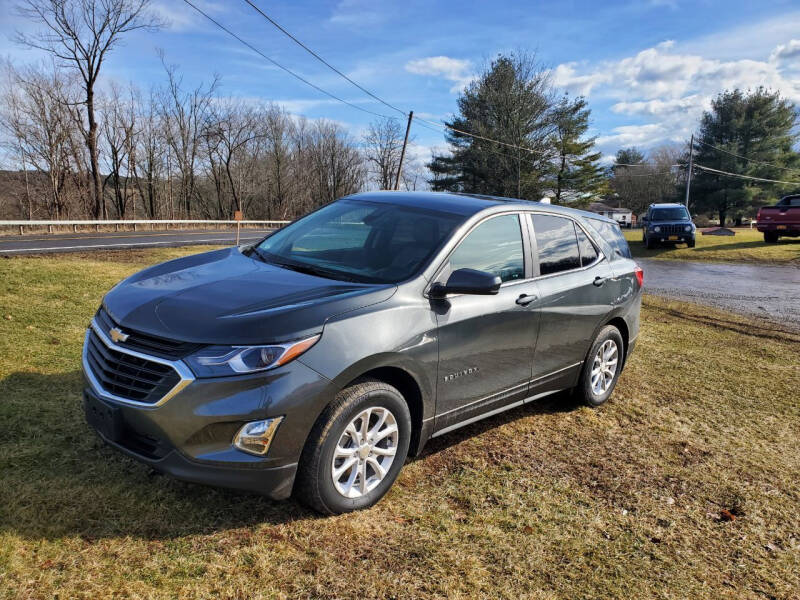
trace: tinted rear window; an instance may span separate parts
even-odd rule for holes
[[[592,242],[586,234],[580,227],[576,226],[576,231],[578,238],[578,243],[580,252],[581,266],[587,266],[596,260],[598,256],[597,250]]]
[[[581,267],[577,240],[573,221],[567,218],[538,214],[533,214],[534,229],[537,246],[540,275],[546,275],[561,272]]]
[[[613,250],[621,256],[628,258],[632,258],[630,249],[618,224],[591,218],[585,219],[595,231],[610,245]]]

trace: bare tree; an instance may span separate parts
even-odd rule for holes
[[[131,165],[135,163],[136,133],[136,111],[134,103],[134,93],[132,89],[130,101],[123,100],[118,86],[111,85],[111,96],[104,102],[103,141],[107,150],[107,157],[108,173],[103,182],[103,187],[111,186],[113,203],[118,218],[125,219],[130,198],[128,192],[130,181]],[[107,214],[104,201],[103,214]]]
[[[372,122],[364,136],[364,154],[371,168],[371,176],[380,189],[385,190],[393,189],[399,166],[403,143],[403,130],[399,122],[393,118],[387,118]]]
[[[87,125],[84,135],[88,151],[94,194],[94,215],[99,218],[102,207],[102,185],[99,164],[98,139],[98,127],[95,102],[95,87],[103,62],[119,41],[122,35],[133,30],[160,27],[160,21],[148,11],[151,0],[25,0],[18,5],[18,13],[44,26],[36,35],[17,34],[16,39],[20,44],[46,51],[60,60],[64,66],[76,69],[82,78],[86,111]]]
[[[260,130],[261,122],[260,116],[256,110],[239,102],[227,101],[215,103],[209,112],[202,134],[207,141],[207,146],[211,155],[217,159],[223,168],[232,197],[232,204],[230,211],[243,209],[243,181],[234,176],[234,162],[243,161],[247,156],[247,150],[250,143],[265,136]],[[251,158],[254,152],[249,152]]]
[[[674,167],[681,159],[680,151],[673,146],[662,146],[652,150],[647,158],[635,148],[621,150],[617,155],[617,164],[613,165],[609,182],[617,203],[629,208],[636,214],[643,213],[651,203],[676,201],[679,187],[682,180],[680,170]],[[631,164],[638,166],[625,166]]]
[[[166,65],[162,52],[161,58],[168,77],[167,87],[161,95],[161,108],[166,134],[166,140],[174,156],[180,178],[179,199],[186,218],[190,218],[192,213],[192,201],[195,195],[196,181],[196,167],[201,148],[201,131],[208,121],[207,117],[219,80],[217,75],[207,87],[201,85],[187,93],[182,87],[182,79],[178,74],[176,65]]]
[[[366,170],[360,153],[350,137],[338,124],[328,121],[316,121],[308,132],[305,142],[311,169],[309,187],[313,192],[312,201],[318,204],[331,202],[342,196],[359,191],[364,185],[366,178]]]
[[[4,130],[9,134],[29,164],[48,178],[49,191],[45,206],[49,216],[57,218],[63,215],[67,202],[66,192],[71,168],[71,139],[74,134],[74,124],[66,107],[70,104],[76,90],[75,83],[55,68],[48,70],[31,67],[21,70],[9,67],[7,88],[4,95],[5,110],[2,121]],[[29,207],[29,214],[33,214],[33,208]]]
[[[163,124],[160,115],[155,95],[151,92],[147,104],[143,104],[139,96],[138,101],[139,119],[141,126],[137,137],[136,154],[136,160],[133,162],[131,172],[143,203],[143,207],[148,217],[152,219],[157,218],[165,213],[160,207],[159,201],[160,181],[163,177],[165,168],[166,140],[162,128]]]

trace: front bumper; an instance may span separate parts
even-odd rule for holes
[[[177,449],[164,448],[163,453],[153,454],[147,451],[140,440],[136,440],[137,433],[129,430],[115,442],[99,431],[95,430],[98,436],[110,446],[158,471],[180,480],[199,484],[257,492],[276,500],[287,499],[291,494],[298,463],[292,463],[276,467],[265,467],[254,466],[250,468],[192,460]],[[84,394],[84,406],[88,403],[91,392],[87,390]]]
[[[647,238],[653,241],[667,243],[686,243],[695,239],[695,233],[669,234],[650,232],[646,234]]]
[[[149,406],[125,401],[102,389],[85,359],[83,365],[85,381],[84,404],[113,413],[116,425],[111,430],[101,426],[87,414],[87,420],[105,442],[157,470],[186,481],[258,492],[276,499],[286,498],[291,492],[295,472],[306,438],[322,409],[330,400],[331,382],[297,360],[277,369],[249,375],[193,380],[166,401]],[[265,457],[249,454],[232,447],[233,437],[245,422],[284,416]]]

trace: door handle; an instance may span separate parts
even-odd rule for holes
[[[521,294],[515,301],[518,305],[522,306],[526,306],[539,298],[535,295]]]
[[[607,279],[600,276],[597,276],[593,281],[593,285],[599,287],[603,285]]]

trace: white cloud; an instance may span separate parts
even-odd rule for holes
[[[770,62],[776,62],[793,60],[800,61],[800,39],[792,39],[787,43],[778,45],[774,50],[770,56]]]
[[[189,6],[185,4],[180,4],[164,0],[160,0],[151,4],[151,10],[164,21],[166,28],[176,31],[184,31],[194,29],[201,25],[205,25],[204,17]],[[196,0],[195,2],[200,9],[209,14],[213,14],[222,12],[224,7],[220,4],[206,0]]]
[[[465,86],[474,78],[473,67],[471,61],[463,59],[458,59],[445,56],[433,56],[409,61],[405,66],[405,70],[414,74],[431,76],[443,78],[454,83],[451,89],[454,92],[459,91]]]
[[[567,63],[558,66],[552,71],[555,83],[571,92],[602,100],[616,101],[610,106],[613,113],[646,122],[616,127],[610,134],[600,136],[597,141],[601,147],[635,145],[649,147],[668,141],[680,141],[689,135],[703,111],[709,108],[711,99],[726,89],[754,89],[761,86],[778,91],[789,100],[800,103],[800,79],[789,74],[789,62],[796,64],[795,56],[800,57],[800,40],[792,40],[774,47],[769,56],[761,60],[749,59],[721,60],[683,51],[671,40],[616,61],[605,61],[597,64]]]
[[[710,106],[707,98],[698,94],[695,94],[684,97],[664,100],[660,99],[656,99],[645,101],[624,102],[619,102],[611,106],[612,112],[619,114],[638,115],[652,117],[663,117],[677,114],[684,115],[690,111],[702,111]]]
[[[335,7],[329,20],[333,24],[348,27],[356,27],[361,28],[375,26],[384,22],[390,16],[386,7],[381,5],[386,3],[375,0],[341,0]]]

